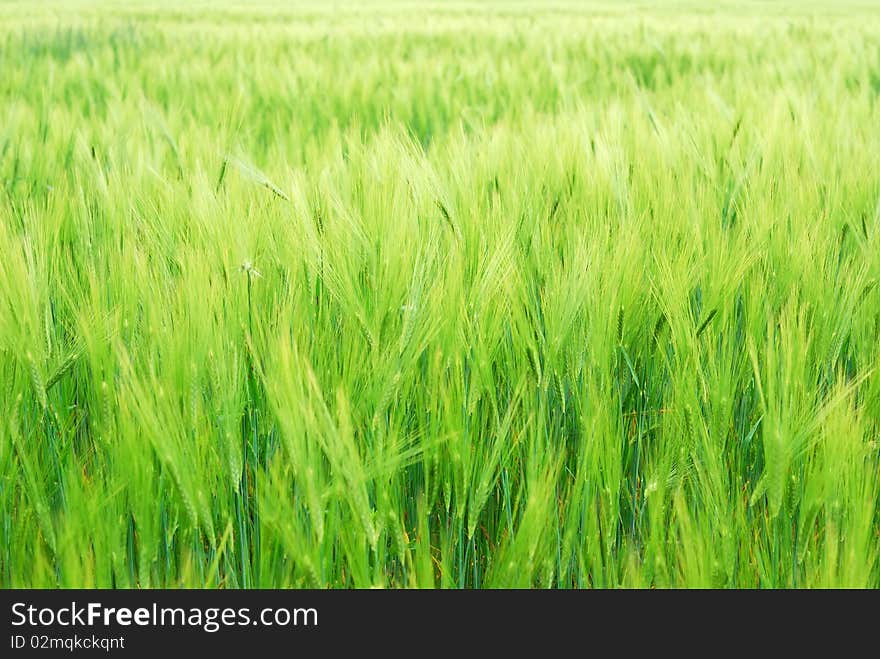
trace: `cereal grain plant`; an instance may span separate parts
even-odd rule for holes
[[[66,0],[0,3],[0,587],[297,587],[335,588],[878,587],[878,500],[880,480],[880,8],[868,2],[551,2],[526,1],[202,4]]]

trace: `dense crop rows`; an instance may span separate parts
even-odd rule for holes
[[[35,9],[24,3],[0,3],[0,586],[449,587],[524,586],[879,586],[880,386],[880,11],[855,6],[730,3],[710,12],[680,4],[384,3],[347,8],[263,3],[248,9],[70,2]]]

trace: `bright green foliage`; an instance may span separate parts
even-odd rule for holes
[[[119,587],[880,587],[880,367],[880,11],[866,4],[730,2],[710,11],[683,3],[559,4],[522,2],[310,4],[67,3],[0,3],[0,586]]]

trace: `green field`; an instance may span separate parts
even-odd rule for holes
[[[320,587],[880,587],[880,8],[854,2],[601,3],[473,2],[271,3],[0,2],[0,587]]]

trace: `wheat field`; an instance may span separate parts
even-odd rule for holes
[[[0,2],[0,587],[435,588],[748,588],[877,587],[880,583],[880,287],[880,7],[854,2],[587,2],[490,1],[326,3],[63,2]]]

